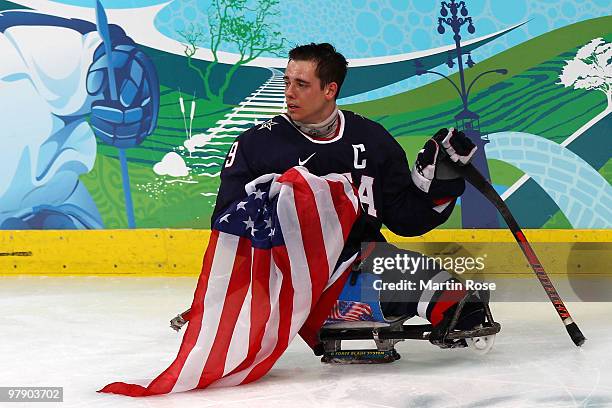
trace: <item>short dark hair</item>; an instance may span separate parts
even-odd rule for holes
[[[305,45],[297,46],[289,52],[289,59],[297,61],[313,61],[317,63],[316,74],[321,82],[321,88],[335,81],[339,87],[335,96],[337,100],[342,85],[346,76],[348,63],[344,56],[336,50],[334,46],[328,43],[321,43],[319,44],[312,43]]]

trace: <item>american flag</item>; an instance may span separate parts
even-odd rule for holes
[[[352,186],[344,176],[334,174],[323,177],[314,176],[303,167],[294,167],[282,175],[265,175],[246,185],[246,198],[233,204],[214,224],[188,319],[188,324],[177,356],[173,363],[147,386],[118,382],[107,385],[100,392],[137,396],[155,395],[209,387],[239,385],[257,380],[268,372],[298,332],[313,347],[317,342],[317,333],[331,309],[346,279],[354,257],[336,265],[351,228],[359,213],[358,199]]]
[[[373,321],[377,320],[373,316],[371,306],[366,303],[355,301],[337,300],[333,306],[330,314],[325,323],[335,323],[345,321]]]

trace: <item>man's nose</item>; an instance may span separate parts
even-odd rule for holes
[[[285,96],[287,99],[292,98],[294,97],[293,88],[291,85],[285,85],[285,89],[284,92]]]

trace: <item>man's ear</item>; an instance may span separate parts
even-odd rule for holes
[[[327,85],[326,86],[325,97],[327,100],[331,100],[336,98],[336,95],[338,91],[338,86],[336,82],[332,82]]]

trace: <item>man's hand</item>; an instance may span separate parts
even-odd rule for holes
[[[452,128],[448,129],[445,128],[438,131],[432,138],[428,140],[423,148],[418,153],[414,168],[412,170],[412,180],[419,189],[426,193],[430,193],[432,189],[432,183],[436,180],[446,180],[450,181],[462,177],[454,170],[454,166],[468,164],[478,148],[473,143],[464,133]],[[463,190],[463,186],[458,194],[455,188],[451,188],[447,195],[460,195]],[[447,183],[442,183],[450,187],[451,185]]]
[[[439,130],[433,137],[432,139],[442,146],[446,155],[451,161],[460,165],[464,165],[468,163],[476,152],[477,148],[474,144],[464,133],[453,128],[448,129],[444,128]]]
[[[170,327],[177,332],[181,331],[179,330],[188,322],[181,316],[183,315],[179,314],[177,316],[170,320]]]
[[[130,39],[125,37],[122,44],[114,45],[112,53],[112,61],[116,78],[118,100],[112,100],[109,88],[108,71],[108,64],[103,45],[99,47],[94,54],[94,61],[89,68],[87,76],[87,90],[90,95],[95,96],[102,95],[104,99],[93,102],[90,122],[96,136],[104,143],[121,148],[129,148],[140,144],[144,139],[152,133],[156,126],[159,109],[159,85],[155,68],[150,59],[132,43]]]

